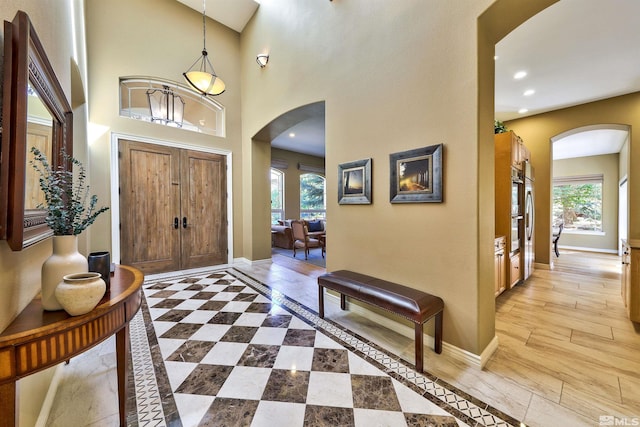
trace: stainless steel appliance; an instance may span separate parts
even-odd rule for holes
[[[510,254],[512,255],[518,252],[521,248],[522,225],[523,215],[522,201],[523,183],[521,171],[515,168],[512,168],[511,177],[512,184],[511,185],[511,232],[509,250]]]
[[[533,265],[535,257],[534,250],[534,227],[535,223],[534,200],[534,172],[533,168],[529,162],[524,162],[523,166],[524,178],[523,176],[524,188],[524,257],[523,280],[525,280],[533,273]]]

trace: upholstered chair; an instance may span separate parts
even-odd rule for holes
[[[293,254],[296,258],[296,249],[303,249],[305,254],[305,259],[308,259],[309,250],[312,248],[323,248],[319,240],[308,236],[308,232],[306,226],[304,222],[296,220],[297,221],[292,221],[291,226],[294,241],[293,248]],[[324,258],[324,251],[322,251],[322,255]]]

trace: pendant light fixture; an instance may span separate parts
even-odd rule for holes
[[[202,56],[197,59],[187,71],[183,73],[186,81],[197,91],[203,95],[217,96],[225,91],[225,83],[217,76],[213,67],[208,58],[208,54],[206,48],[206,26],[205,15],[206,0],[203,0],[203,45]]]

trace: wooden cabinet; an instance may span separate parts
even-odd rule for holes
[[[621,295],[624,302],[630,320],[636,322],[640,322],[640,241],[632,240],[627,241],[623,239],[622,272]]]
[[[506,289],[506,273],[505,250],[506,240],[505,236],[500,236],[495,239],[495,245],[494,243],[495,251],[494,265],[495,267],[495,296],[497,296],[501,293]]]
[[[521,271],[520,252],[517,252],[509,257],[510,273],[510,278],[509,280],[510,288],[514,287],[521,279],[522,277]]]

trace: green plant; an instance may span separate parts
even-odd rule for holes
[[[89,186],[85,184],[86,178],[86,171],[81,162],[62,151],[63,164],[71,164],[71,169],[61,168],[53,170],[45,154],[35,147],[31,147],[31,151],[35,157],[29,162],[39,174],[39,184],[45,196],[45,204],[39,206],[47,211],[46,222],[56,236],[69,235],[78,235],[96,220],[99,215],[110,208],[102,207],[96,210],[97,196],[93,195],[89,196]],[[77,182],[74,184],[73,168],[78,167]]]
[[[494,120],[494,132],[495,134],[508,132],[508,130],[507,128],[502,121],[495,119]]]

